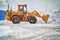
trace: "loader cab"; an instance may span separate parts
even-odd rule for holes
[[[24,14],[27,14],[27,5],[23,4],[25,5],[18,5],[18,11],[23,11]]]

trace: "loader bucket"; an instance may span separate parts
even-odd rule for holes
[[[44,15],[43,14],[42,19],[45,23],[47,23],[49,15],[47,14],[48,15]]]

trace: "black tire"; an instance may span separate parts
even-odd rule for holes
[[[37,20],[36,17],[32,16],[31,16],[29,20],[29,23],[34,24],[38,21]],[[34,22],[30,21],[33,19],[31,18],[34,18]]]
[[[15,24],[19,24],[20,22],[20,18],[17,16],[13,16],[12,19],[12,23]],[[17,22],[14,22],[15,19],[17,19]]]

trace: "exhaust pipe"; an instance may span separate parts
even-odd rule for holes
[[[8,11],[9,9],[9,3],[8,5]]]
[[[9,11],[9,5],[8,3],[8,7],[7,11]]]

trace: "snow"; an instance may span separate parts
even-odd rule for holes
[[[51,36],[53,36],[53,39],[55,39],[55,37],[57,38],[57,40],[60,38],[60,36],[57,35],[60,35],[60,31],[59,32],[60,24],[44,24],[44,23],[41,24],[41,23],[31,24],[27,22],[25,23],[25,22],[21,22],[20,24],[12,24],[12,22],[9,22],[10,21],[4,20],[4,21],[0,21],[0,33],[1,35],[0,35],[0,38],[1,40],[20,40],[21,39],[21,40],[41,40],[42,39],[42,40],[45,40],[46,39],[46,40],[51,40]],[[55,34],[56,36],[54,36]],[[59,38],[58,37],[59,37]],[[48,39],[47,38],[48,38]]]
[[[40,18],[36,17],[37,19],[37,23],[35,24],[31,24],[28,22],[22,22],[19,24],[13,24],[12,22],[5,20],[4,21],[0,21],[0,35],[1,33],[0,38],[2,40],[21,40],[19,39],[24,40],[60,40],[60,17],[59,19],[60,16],[57,17],[57,14],[60,15],[60,13],[52,13],[52,15],[50,15],[50,16],[47,23],[43,23],[45,22]]]

